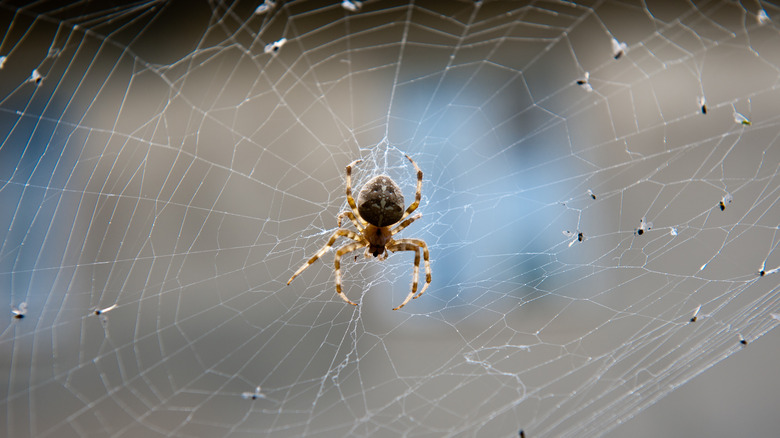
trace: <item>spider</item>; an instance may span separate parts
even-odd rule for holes
[[[342,293],[340,262],[342,256],[353,251],[366,247],[365,258],[372,256],[381,261],[387,259],[388,251],[414,251],[415,255],[411,291],[404,301],[392,310],[398,310],[408,303],[410,299],[421,297],[431,282],[431,272],[428,247],[423,240],[410,238],[396,239],[391,238],[423,215],[419,214],[408,217],[420,204],[423,173],[409,155],[405,156],[417,170],[417,182],[414,202],[404,211],[404,199],[400,188],[389,176],[383,175],[375,176],[362,187],[358,195],[357,204],[352,195],[351,179],[352,167],[363,160],[356,160],[346,166],[346,195],[350,210],[341,212],[337,218],[338,228],[323,247],[294,273],[287,283],[287,286],[301,273],[323,255],[334,244],[338,237],[346,237],[354,241],[337,249],[335,259],[335,283],[336,291],[343,300],[352,305],[357,305]],[[422,251],[425,265],[426,282],[421,291],[417,293],[420,259],[420,251]],[[341,227],[343,217],[348,217],[357,230],[357,233]]]

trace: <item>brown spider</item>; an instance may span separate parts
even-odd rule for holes
[[[406,154],[407,159],[413,164],[417,172],[417,182],[414,202],[404,211],[404,200],[400,187],[389,177],[385,175],[376,176],[366,183],[359,192],[357,204],[352,196],[351,179],[352,167],[363,160],[356,160],[346,166],[346,194],[350,210],[341,212],[338,216],[338,228],[322,248],[292,275],[287,285],[328,250],[341,235],[355,241],[337,249],[335,260],[335,276],[336,290],[340,297],[349,304],[356,305],[342,293],[340,262],[342,256],[353,251],[366,247],[365,255],[368,259],[372,255],[380,260],[386,259],[388,255],[387,251],[415,251],[412,289],[402,304],[392,310],[399,310],[411,299],[420,297],[431,283],[431,272],[428,247],[423,240],[406,238],[395,240],[393,236],[421,217],[421,213],[405,220],[418,206],[421,198],[423,173],[414,161]],[[426,282],[421,291],[417,294],[420,258],[420,250],[422,250],[425,266]],[[357,229],[358,233],[341,227],[342,219],[347,216]],[[399,225],[393,229],[394,224]]]

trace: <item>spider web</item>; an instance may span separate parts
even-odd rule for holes
[[[0,290],[9,307],[1,316],[2,428],[7,436],[517,436],[588,436],[604,434],[776,326],[780,317],[779,233],[780,35],[773,19],[780,10],[766,2],[735,2],[395,1],[328,1],[280,2],[41,2],[0,5],[5,31],[0,49],[0,202]],[[420,219],[398,236],[424,239],[430,247],[434,281],[424,296],[393,312],[409,291],[413,257],[402,251],[384,261],[348,256],[342,262],[345,293],[360,306],[348,306],[335,295],[332,251],[285,287],[289,275],[328,240],[344,207],[344,166],[356,158],[354,189],[378,173],[388,174],[413,200],[415,173],[403,154],[413,157],[425,174]]]

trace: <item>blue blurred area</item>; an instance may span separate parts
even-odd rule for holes
[[[31,101],[22,114],[5,113],[5,129],[0,138],[0,180],[2,184],[0,191],[0,202],[4,207],[4,212],[1,216],[0,274],[3,278],[3,288],[13,303],[28,302],[28,308],[37,314],[53,289],[54,281],[62,265],[65,248],[72,237],[73,224],[80,194],[67,191],[67,181],[73,170],[78,156],[78,148],[66,148],[67,140],[83,141],[83,137],[71,137],[75,127],[59,123],[56,118],[35,118],[32,114],[44,112],[40,102],[45,96],[45,90],[38,90],[34,83],[23,85],[31,94]]]

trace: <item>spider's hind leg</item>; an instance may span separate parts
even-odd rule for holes
[[[412,223],[423,216],[420,212],[414,216],[410,218],[408,218],[399,224],[395,229],[391,230],[391,236],[396,234],[401,231],[407,227]]]
[[[360,222],[364,226],[367,224],[360,216],[358,212],[357,205],[352,194],[352,181],[351,177],[352,171],[352,167],[363,160],[358,159],[346,166],[346,191],[347,201],[352,212],[352,216],[349,216],[353,223]],[[359,231],[362,227],[358,227]],[[341,215],[338,216],[341,218]]]
[[[417,208],[421,200],[421,193],[423,177],[423,173],[419,167],[409,155],[405,155],[407,159],[411,162],[416,170],[417,174],[417,182],[416,186],[415,199],[413,203],[409,205],[409,206],[403,214],[402,219],[406,218],[410,214]]]
[[[337,224],[340,229],[341,227],[343,218],[347,216],[359,232],[362,232],[364,228],[362,224],[358,220],[355,215],[352,211],[343,211],[338,215],[337,220]]]

